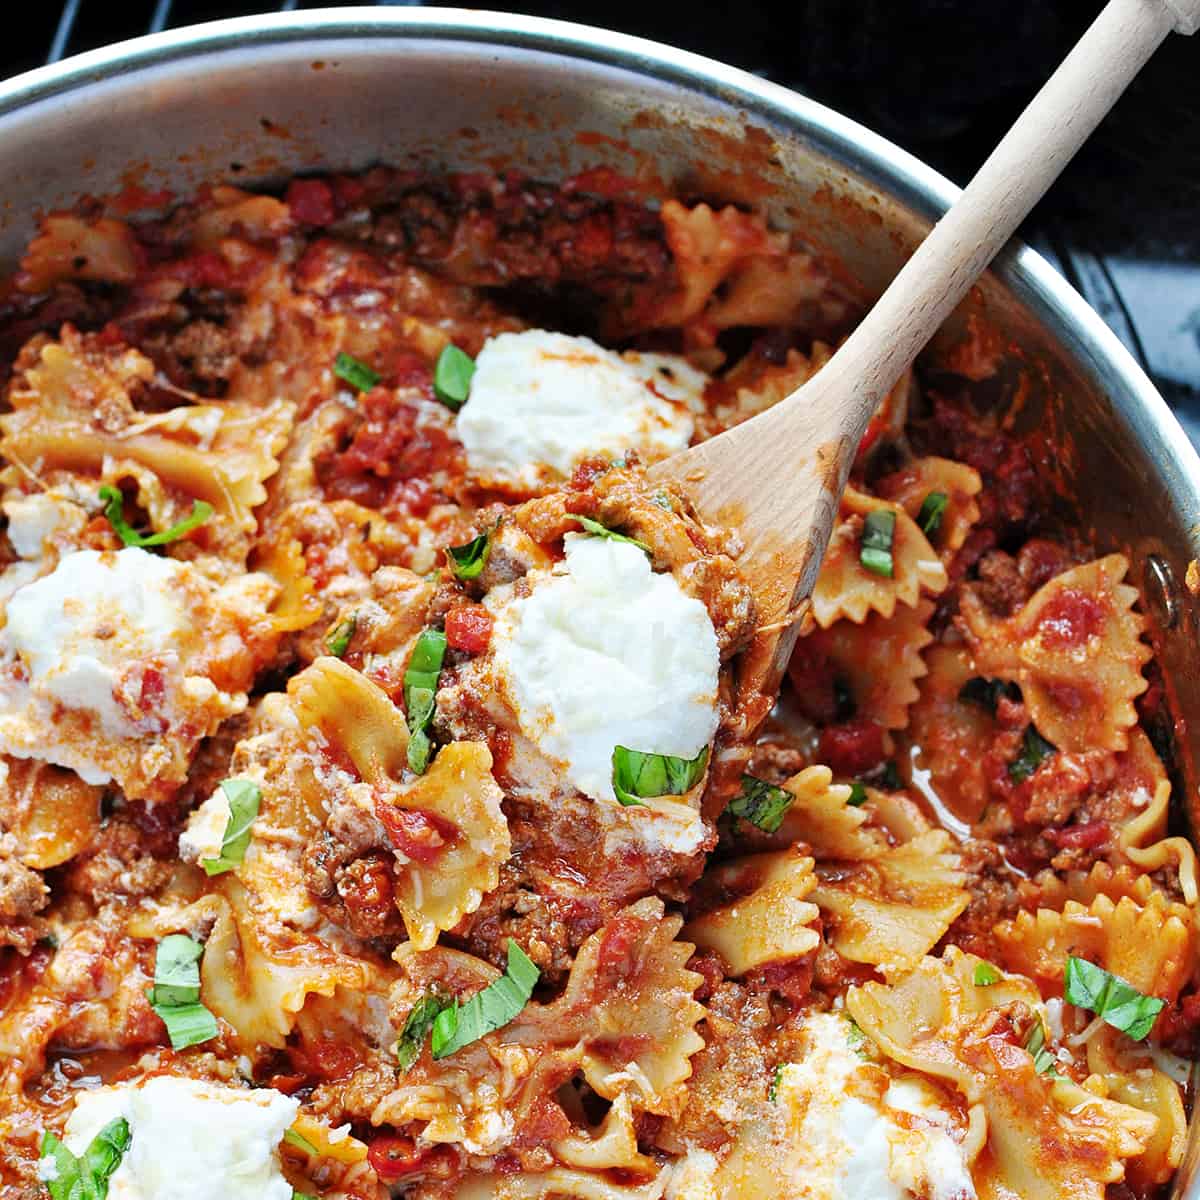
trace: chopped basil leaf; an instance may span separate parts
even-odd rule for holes
[[[1064,994],[1067,1002],[1092,1011],[1106,1023],[1124,1033],[1136,1042],[1148,1035],[1165,1003],[1161,998],[1143,995],[1126,981],[1085,959],[1069,956],[1066,965]]]
[[[408,1071],[419,1056],[421,1049],[433,1026],[435,1020],[441,1011],[451,1006],[452,1002],[443,996],[435,994],[428,994],[418,1001],[409,1013],[395,1047],[395,1052],[401,1071]]]
[[[770,835],[777,832],[787,811],[794,799],[793,795],[784,789],[768,783],[749,774],[743,774],[741,793],[729,802],[729,809],[732,814],[749,822]]]
[[[119,489],[106,485],[100,488],[99,499],[105,505],[104,515],[125,546],[142,548],[164,545],[183,537],[210,518],[215,510],[206,501],[194,500],[191,514],[183,520],[163,531],[147,535],[139,534],[125,521],[123,512],[124,498]]]
[[[767,1100],[772,1103],[776,1102],[777,1098],[779,1085],[781,1081],[784,1065],[782,1064],[776,1066],[772,1076],[767,1095]]]
[[[945,492],[933,491],[926,496],[918,513],[917,522],[922,531],[929,537],[934,535],[940,527],[949,498]]]
[[[432,1028],[431,1045],[433,1059],[442,1059],[511,1022],[520,1012],[529,1000],[540,976],[540,970],[510,937],[507,948],[507,968],[506,973],[461,1005],[455,1000],[436,1015]]]
[[[297,1189],[293,1188],[292,1195],[292,1200],[319,1200],[319,1198],[312,1194],[302,1192]]]
[[[288,1128],[283,1135],[285,1141],[312,1156],[316,1156],[320,1153],[317,1148],[297,1131],[293,1128]]]
[[[975,965],[973,977],[975,987],[991,987],[1001,980],[1001,973],[990,963],[982,961]]]
[[[895,791],[902,790],[905,786],[897,765],[894,760],[887,760],[882,767],[875,770],[868,775],[868,782],[873,786],[886,791]]]
[[[165,1023],[173,1050],[178,1050],[208,1041],[217,1036],[218,1029],[214,1015],[201,1002],[166,1007],[152,1004],[153,1009]]]
[[[973,703],[995,715],[1000,698],[1005,697],[1015,700],[1020,698],[1020,691],[1015,685],[999,679],[988,679],[977,675],[964,683],[958,692],[958,699],[964,702]]]
[[[891,578],[894,574],[894,563],[892,551],[896,516],[894,511],[887,509],[877,509],[868,513],[864,521],[860,549],[860,563],[867,570],[881,576]]]
[[[407,752],[407,762],[410,770],[419,775],[424,774],[427,768],[432,752],[432,741],[425,729],[419,729],[410,733],[410,737]]]
[[[209,1040],[218,1034],[215,1016],[199,1001],[200,987],[199,961],[203,953],[203,946],[184,934],[172,934],[164,938],[159,944],[156,954],[154,986],[145,991],[151,1008],[166,1024],[172,1047],[177,1050]]]
[[[481,534],[465,544],[447,548],[446,553],[453,576],[461,580],[472,580],[478,577],[484,569],[490,555],[491,535],[490,531]]]
[[[54,1133],[46,1130],[41,1141],[41,1159],[53,1161],[53,1170],[44,1173],[46,1186],[53,1200],[106,1200],[109,1179],[120,1164],[131,1140],[129,1126],[126,1118],[115,1118],[98,1132],[81,1156],[74,1155]]]
[[[351,613],[333,626],[326,635],[325,642],[325,648],[330,655],[341,659],[345,654],[356,630],[357,622],[356,613]]]
[[[862,1058],[871,1058],[867,1035],[853,1018],[847,1017],[848,1026],[847,1035],[847,1045]]]
[[[407,758],[409,768],[417,774],[423,774],[428,764],[432,749],[428,731],[434,713],[437,685],[447,644],[445,633],[427,628],[419,635],[404,676],[403,689],[410,736]]]
[[[689,760],[678,757],[634,750],[618,745],[612,755],[612,783],[617,800],[624,806],[641,806],[641,798],[684,794],[697,784],[703,774],[708,760],[709,747],[704,747],[695,758]]]
[[[860,807],[867,801],[868,797],[865,786],[859,781],[854,781],[851,785],[851,793],[847,800],[847,804],[854,807]]]
[[[368,392],[380,382],[381,376],[364,363],[344,352],[339,352],[334,363],[334,374],[361,392]]]
[[[1056,1060],[1052,1053],[1046,1046],[1046,1037],[1043,1025],[1039,1018],[1030,1029],[1026,1037],[1024,1047],[1033,1058],[1035,1068],[1038,1074],[1054,1078],[1062,1078],[1056,1067]]]
[[[154,984],[149,997],[152,1004],[167,1006],[194,1002],[198,999],[200,990],[200,978],[199,963],[203,953],[203,946],[184,934],[172,934],[163,938],[157,947],[155,967]]]
[[[226,779],[220,785],[229,803],[230,814],[222,840],[221,854],[218,858],[201,860],[201,864],[210,877],[228,871],[241,864],[251,839],[251,827],[259,812],[261,800],[261,790],[256,782],[244,779]]]
[[[1030,777],[1044,760],[1056,752],[1056,747],[1041,736],[1032,724],[1026,726],[1021,751],[1017,759],[1010,763],[1007,769],[1010,780],[1018,784],[1022,783]]]
[[[612,530],[591,518],[577,514],[567,514],[580,523],[585,531],[595,536],[603,537],[609,540],[630,544],[636,546],[647,554],[652,556],[652,550],[647,544]]]
[[[435,365],[434,378],[434,389],[437,399],[456,412],[468,398],[471,383],[475,370],[475,361],[455,345],[449,344],[441,352]]]

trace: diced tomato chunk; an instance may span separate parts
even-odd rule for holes
[[[309,1076],[315,1076],[323,1080],[336,1080],[350,1075],[359,1064],[359,1057],[351,1045],[331,1038],[326,1038],[312,1042],[308,1042],[290,1049],[289,1054],[298,1070]]]
[[[818,759],[837,775],[852,776],[864,774],[882,763],[885,758],[883,727],[869,718],[859,717],[842,723],[828,726],[820,732]]]
[[[433,812],[420,809],[402,809],[393,804],[377,804],[377,815],[384,826],[393,845],[410,860],[425,865],[432,863],[454,842],[458,835],[457,826]]]
[[[294,219],[299,223],[314,226],[324,226],[333,222],[337,217],[333,192],[328,183],[320,179],[295,179],[290,183],[286,193],[285,200]]]
[[[1110,833],[1110,824],[1102,819],[1064,828],[1047,831],[1052,841],[1060,848],[1094,849],[1106,843]]]
[[[479,654],[487,651],[493,626],[493,617],[482,605],[468,604],[456,606],[448,611],[445,621],[445,632],[448,646],[466,653]]]
[[[416,1173],[437,1147],[431,1146],[418,1148],[413,1138],[394,1133],[381,1133],[373,1137],[368,1144],[368,1161],[382,1182],[389,1183]]]

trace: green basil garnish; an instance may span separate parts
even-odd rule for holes
[[[362,393],[370,392],[380,381],[381,376],[364,363],[345,352],[338,352],[333,369],[335,375]]]
[[[428,994],[418,1001],[410,1011],[395,1047],[395,1053],[401,1071],[408,1071],[419,1056],[422,1047],[431,1030],[438,1015],[445,1009],[452,1006],[452,1001],[442,995]]]
[[[974,985],[978,987],[991,987],[1001,980],[1001,973],[990,963],[981,961],[975,965],[973,977]]]
[[[481,574],[489,558],[491,543],[491,532],[484,532],[465,544],[446,548],[446,553],[450,568],[454,576],[463,581],[475,579]]]
[[[1142,994],[1128,982],[1085,959],[1069,955],[1066,967],[1064,993],[1067,1002],[1093,1012],[1105,1022],[1136,1041],[1144,1040],[1165,1004],[1163,999]]]
[[[81,1156],[74,1155],[52,1131],[44,1132],[40,1148],[41,1159],[53,1161],[52,1171],[43,1171],[43,1178],[52,1200],[106,1200],[109,1179],[120,1164],[131,1141],[129,1125],[125,1118],[117,1118],[107,1124],[97,1133]]]
[[[963,684],[958,693],[958,700],[974,704],[985,709],[994,716],[997,710],[999,698],[1006,697],[1012,700],[1020,699],[1019,687],[1000,679],[993,679],[977,676],[969,679]]]
[[[147,535],[139,534],[124,519],[124,497],[119,489],[106,484],[99,489],[99,499],[104,505],[104,515],[125,546],[143,548],[164,545],[183,537],[210,518],[214,511],[213,506],[202,500],[194,500],[192,511],[185,519],[163,531]]]
[[[784,789],[748,774],[743,774],[741,792],[729,804],[729,811],[734,815],[749,822],[764,832],[771,834],[777,832],[787,811],[794,799],[793,795]]]
[[[510,937],[507,947],[507,968],[506,973],[461,1005],[456,999],[436,1014],[432,1028],[431,1047],[433,1059],[442,1059],[511,1022],[527,1004],[540,977],[539,969]]]
[[[285,1141],[303,1151],[310,1156],[318,1156],[319,1152],[316,1147],[293,1128],[289,1128],[284,1133],[283,1137]]]
[[[209,1040],[218,1034],[215,1016],[199,1001],[200,989],[199,961],[203,953],[203,946],[184,934],[171,934],[161,940],[156,953],[154,985],[146,991],[150,1006],[166,1025],[172,1047],[177,1050]]]
[[[579,522],[586,532],[595,536],[601,537],[614,541],[633,545],[642,550],[648,555],[652,555],[652,550],[648,545],[638,540],[610,529],[594,519],[578,514],[572,513],[567,515]]]
[[[476,369],[474,360],[455,345],[449,343],[441,352],[435,365],[434,376],[434,391],[437,399],[453,411],[457,411],[467,400],[472,379]]]
[[[926,496],[918,513],[917,524],[928,538],[933,536],[940,527],[949,498],[945,492],[933,491]]]
[[[889,579],[894,576],[893,544],[896,515],[891,509],[877,509],[868,513],[864,521],[860,549],[860,563],[866,570]]]
[[[226,872],[241,864],[251,839],[251,827],[259,812],[261,800],[261,791],[258,784],[253,781],[244,779],[226,779],[220,785],[229,803],[230,814],[223,837],[220,857],[201,860],[201,864],[208,875],[212,876]]]
[[[410,735],[407,757],[408,767],[417,774],[423,774],[427,767],[432,750],[432,745],[428,732],[434,713],[437,686],[447,644],[446,635],[440,631],[426,628],[418,638],[403,679],[403,690]]]
[[[851,793],[847,800],[847,805],[855,807],[859,807],[866,803],[868,796],[865,786],[861,782],[856,780],[851,785]]]
[[[612,754],[612,783],[617,800],[624,806],[641,806],[643,798],[684,794],[697,784],[703,774],[708,760],[709,747],[704,747],[695,758],[689,760],[678,757],[634,750],[617,745]]]
[[[1015,783],[1020,784],[1027,780],[1044,760],[1056,752],[1056,747],[1041,736],[1032,724],[1026,727],[1019,756],[1008,765],[1007,771],[1010,779]]]
[[[326,635],[325,642],[325,648],[330,655],[340,658],[344,656],[357,628],[357,618],[356,613],[351,613],[333,626]]]
[[[1027,1035],[1024,1046],[1033,1058],[1035,1068],[1038,1074],[1054,1078],[1063,1078],[1056,1068],[1056,1060],[1054,1056],[1046,1046],[1046,1038],[1044,1026],[1039,1018],[1034,1024]]]

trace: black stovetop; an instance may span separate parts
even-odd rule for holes
[[[991,0],[791,0],[786,4],[644,4],[637,7],[585,2],[504,6],[509,10],[570,19],[654,38],[733,63],[826,102],[899,143],[961,184],[1100,8],[1100,0],[1014,0],[1002,6]],[[1200,220],[1200,34],[1193,40],[1172,36],[1028,221],[1023,232],[1089,300],[1144,366],[1200,446]],[[286,8],[341,7],[335,2],[211,0],[68,0],[25,14],[24,34],[11,35],[0,57],[0,77],[73,53],[161,28]]]

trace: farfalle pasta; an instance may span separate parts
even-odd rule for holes
[[[176,1138],[204,1152],[212,1194],[330,1200],[848,1200],[1161,1200],[1181,1169],[1200,1032],[1196,856],[1181,819],[1185,757],[1130,554],[1065,525],[1037,446],[1005,416],[1027,386],[981,333],[908,371],[881,404],[859,447],[816,588],[790,634],[757,611],[737,530],[702,524],[682,491],[646,468],[769,408],[827,365],[859,315],[842,267],[750,207],[649,193],[601,168],[557,184],[506,175],[379,169],[259,190],[216,185],[168,211],[132,216],[95,198],[45,217],[6,293],[0,468],[0,1192],[15,1199],[156,1198]],[[784,677],[777,697],[747,685],[768,650]]]

